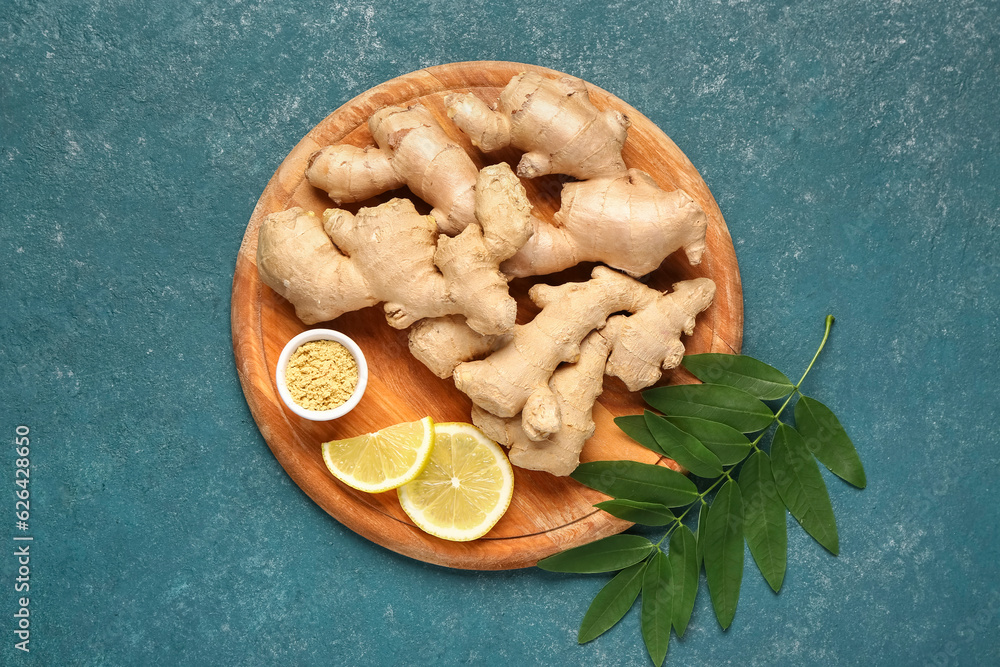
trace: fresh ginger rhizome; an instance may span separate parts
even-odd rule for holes
[[[473,95],[450,95],[444,100],[455,127],[486,153],[510,146],[525,152],[515,173],[503,162],[478,170],[464,148],[455,142],[425,106],[386,107],[373,114],[368,125],[377,146],[329,145],[313,155],[304,174],[311,184],[328,192],[334,203],[359,202],[404,185],[433,207],[429,216],[420,215],[410,200],[397,198],[354,214],[334,207],[319,215],[296,208],[269,215],[260,227],[257,260],[261,280],[292,303],[306,325],[332,319],[351,311],[382,303],[390,326],[409,329],[409,347],[414,356],[442,378],[453,377],[457,387],[473,400],[472,422],[510,450],[510,461],[519,466],[566,476],[578,465],[580,451],[595,429],[591,411],[606,374],[620,377],[633,392],[656,383],[664,370],[676,367],[683,356],[682,333],[692,334],[697,315],[711,305],[716,287],[707,277],[678,283],[666,295],[635,280],[656,269],[669,254],[682,249],[691,265],[699,263],[706,248],[707,215],[686,192],[662,190],[647,173],[626,167],[621,155],[630,121],[622,114],[594,107],[582,80],[525,73],[514,77],[492,106]],[[535,286],[528,295],[542,312],[525,325],[515,325],[516,305],[506,286],[510,278],[554,273],[582,262],[601,262],[587,282]],[[538,219],[518,178],[565,173],[581,180],[562,186],[560,209],[551,221]]]

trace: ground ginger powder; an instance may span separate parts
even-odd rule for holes
[[[289,359],[285,374],[286,384],[292,398],[300,406],[310,410],[321,411],[333,409],[343,404],[349,399],[357,385],[359,378],[358,366],[353,356],[341,343],[330,340],[318,340],[305,343],[296,349]]]

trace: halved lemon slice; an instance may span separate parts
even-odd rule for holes
[[[501,448],[471,424],[459,423],[441,423],[434,426],[435,444],[428,464],[416,478],[398,489],[399,500],[403,509],[419,528],[439,538],[454,541],[469,541],[485,535],[497,522],[509,506],[513,491],[513,472],[506,456]]]
[[[394,425],[376,432],[346,439],[327,442],[322,445],[323,458],[328,468],[335,477],[351,487],[370,493],[377,493],[396,488],[414,479],[426,466],[434,445],[434,424],[430,416],[422,420]]]

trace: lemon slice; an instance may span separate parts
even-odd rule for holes
[[[511,466],[501,448],[471,424],[459,423],[434,424],[435,444],[427,465],[416,478],[398,489],[399,500],[403,509],[419,528],[439,538],[454,541],[469,541],[483,536],[494,526],[509,506],[513,491],[513,474]]]
[[[328,468],[335,477],[353,488],[372,493],[387,491],[413,480],[424,468],[432,452],[434,441],[434,424],[430,416],[422,420],[394,425],[376,432],[346,439],[327,442],[322,445],[323,458]]]

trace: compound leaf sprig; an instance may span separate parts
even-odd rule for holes
[[[827,342],[835,318],[826,317],[823,340],[797,384],[776,368],[749,356],[711,353],[685,356],[683,364],[702,384],[657,387],[643,392],[643,400],[654,410],[615,419],[620,429],[640,445],[683,466],[694,479],[663,466],[629,461],[595,461],[581,464],[571,477],[612,497],[594,506],[620,518],[646,526],[667,526],[663,536],[655,543],[643,536],[628,534],[616,535],[542,559],[537,566],[548,571],[584,573],[619,572],[600,591],[586,611],[577,637],[580,643],[591,641],[615,625],[641,596],[641,632],[651,660],[659,667],[666,657],[671,629],[681,638],[688,625],[696,599],[700,571],[704,568],[711,600],[719,625],[726,630],[734,619],[744,572],[744,541],[761,574],[776,594],[781,589],[787,565],[786,510],[796,519],[803,529],[834,556],[840,551],[837,525],[828,491],[818,463],[857,488],[865,488],[867,481],[859,455],[839,420],[827,406],[801,392],[802,385]],[[794,426],[780,418],[794,399]],[[765,401],[781,401],[774,410]]]

